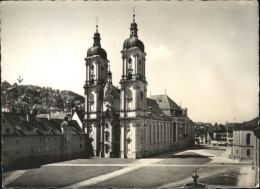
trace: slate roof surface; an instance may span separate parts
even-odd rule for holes
[[[50,118],[53,119],[63,119],[68,115],[66,113],[62,113],[56,112],[58,113],[54,113],[50,114]],[[39,118],[48,118],[48,114],[40,114],[36,116]]]
[[[257,117],[249,121],[244,123],[245,124],[236,125],[234,129],[235,130],[254,130],[254,129],[259,127],[259,117]]]
[[[36,117],[33,115],[29,115],[29,121],[27,121],[26,116],[25,114],[9,113],[2,113],[3,118],[4,118],[10,122],[10,123],[14,128],[14,134],[17,135],[62,135],[61,126],[62,121],[63,123],[63,119],[50,119],[42,117]],[[74,133],[72,134],[84,134],[77,122],[78,121],[72,120],[70,121],[69,122],[69,126],[73,126]]]
[[[148,98],[147,99],[147,105],[148,109],[147,110],[148,114],[147,112],[148,119],[163,120],[168,121],[166,120],[171,120],[172,118],[164,114],[162,110],[157,103],[156,100]]]
[[[160,115],[164,115],[162,111],[155,100],[148,98],[147,97],[147,101],[148,113],[147,112],[148,119],[164,120],[165,120],[165,117]]]
[[[253,130],[254,134],[258,139],[260,135],[259,131],[259,127],[258,127],[254,129]]]
[[[150,98],[154,100],[156,100],[156,101],[159,105],[160,108],[164,110],[173,110],[182,111],[180,107],[169,97],[166,95],[152,95]]]

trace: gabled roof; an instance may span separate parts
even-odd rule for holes
[[[250,121],[243,123],[245,124],[236,125],[234,128],[234,130],[254,130],[254,129],[259,127],[259,117],[257,117],[255,118]]]
[[[169,118],[164,114],[163,113],[156,101],[152,99],[148,98],[147,99],[147,105],[148,109],[147,110],[148,114],[147,112],[148,119],[164,120],[168,120]]]
[[[85,110],[81,110],[78,109],[74,110],[73,109],[72,116],[73,118],[74,114],[78,114],[77,115],[81,121],[83,123],[85,112]]]
[[[62,135],[61,126],[62,121],[63,123],[63,119],[50,119],[42,117],[36,117],[33,115],[29,115],[29,120],[28,122],[25,114],[9,113],[5,113],[7,112],[3,113],[2,112],[3,118],[4,118],[10,122],[10,123],[14,128],[14,134],[17,135]],[[73,127],[74,133],[72,134],[82,134],[84,133],[81,129],[77,122],[78,121],[72,120],[68,122],[69,126]]]
[[[159,105],[159,107],[163,110],[169,110],[178,111],[182,111],[180,107],[169,97],[166,95],[154,95],[150,97],[151,99],[156,100],[156,101]]]

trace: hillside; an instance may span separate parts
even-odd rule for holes
[[[70,110],[74,107],[76,106],[81,109],[84,108],[84,97],[73,92],[68,90],[63,90],[53,89],[50,87],[43,87],[32,85],[16,85],[18,84],[10,85],[8,82],[4,81],[1,86],[2,96],[2,105],[6,105],[7,104],[11,105],[18,102],[25,102],[29,105],[30,109],[41,109],[42,111],[47,110],[52,107],[52,108],[56,108]]]

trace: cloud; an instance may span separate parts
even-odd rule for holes
[[[149,55],[149,59],[154,60],[169,60],[173,55],[173,54],[169,49],[165,48],[165,46],[161,44],[160,45],[156,47],[152,46],[149,46],[147,49],[147,54]]]

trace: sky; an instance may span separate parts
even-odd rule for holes
[[[122,2],[89,2],[76,1],[69,2],[39,1],[15,2],[1,2],[0,6],[1,24],[1,79],[13,84],[20,75],[23,80],[21,84],[31,84],[41,86],[49,86],[54,89],[69,90],[85,95],[83,87],[86,77],[85,59],[88,48],[93,45],[93,37],[96,27],[95,17],[99,17],[99,32],[101,36],[101,45],[107,52],[113,75],[113,84],[120,87],[119,82],[122,72],[122,59],[121,52],[124,40],[130,37],[130,25],[132,21],[133,7],[135,7],[135,16],[138,27],[138,37],[145,44],[146,60],[146,76],[148,83],[148,96],[165,93],[179,105],[188,108],[188,116],[195,122],[204,122],[219,123],[248,121],[258,116],[259,112],[259,101],[258,96],[259,92],[258,37],[258,6],[256,1],[170,1],[156,2],[146,1],[140,2],[134,1]]]

